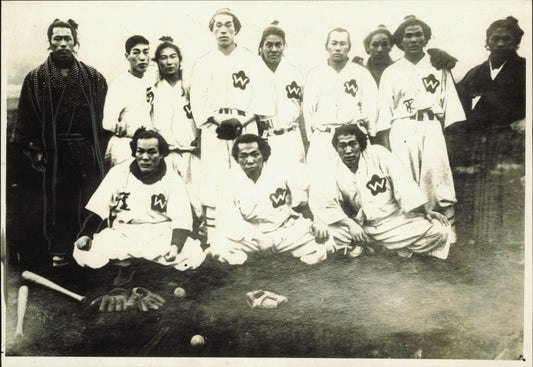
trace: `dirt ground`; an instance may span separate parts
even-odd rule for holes
[[[232,267],[220,264],[209,258],[199,269],[183,273],[145,262],[133,263],[122,275],[123,279],[134,271],[132,279],[124,288],[143,286],[165,298],[167,302],[157,311],[144,312],[137,310],[120,313],[104,313],[44,287],[23,281],[19,276],[24,269],[13,255],[6,269],[5,288],[5,356],[254,357],[351,358],[492,359],[518,360],[523,358],[524,292],[524,165],[506,164],[494,169],[481,183],[474,170],[455,171],[458,204],[456,210],[458,241],[447,260],[415,256],[405,259],[384,252],[352,259],[337,253],[316,266],[308,266],[285,254],[252,256],[245,265]],[[44,268],[37,270],[43,275],[91,300],[113,288],[113,280],[118,274],[117,268],[109,267],[99,272],[85,270],[72,265],[60,269]],[[246,293],[257,289],[273,290],[287,297],[289,301],[274,309],[251,309],[246,301]],[[30,287],[22,341],[14,339],[17,308],[17,290],[24,283]],[[191,347],[190,340],[197,333],[207,338],[203,347]],[[180,300],[172,295],[176,286],[184,287],[188,295]],[[500,188],[499,194],[494,193],[495,186]]]

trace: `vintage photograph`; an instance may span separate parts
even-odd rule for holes
[[[532,5],[530,1],[372,1],[2,1],[2,184],[2,366],[245,365],[445,365],[532,366],[531,239],[531,109]]]

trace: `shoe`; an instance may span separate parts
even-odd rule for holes
[[[52,266],[55,267],[61,267],[65,266],[69,264],[69,262],[64,255],[56,255],[52,257]]]

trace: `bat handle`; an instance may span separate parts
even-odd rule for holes
[[[20,340],[23,336],[23,322],[26,310],[28,295],[28,288],[25,284],[19,288],[18,296],[17,315],[17,322],[15,334],[15,340]]]

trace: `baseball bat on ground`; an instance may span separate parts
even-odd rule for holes
[[[42,285],[50,289],[57,291],[66,295],[73,298],[82,303],[86,303],[87,300],[85,296],[82,296],[70,291],[63,287],[39,275],[29,271],[24,271],[21,275],[23,279]]]
[[[17,317],[17,321],[15,335],[15,340],[20,340],[23,336],[23,323],[26,310],[28,295],[28,288],[25,284],[19,288],[18,294]]]

